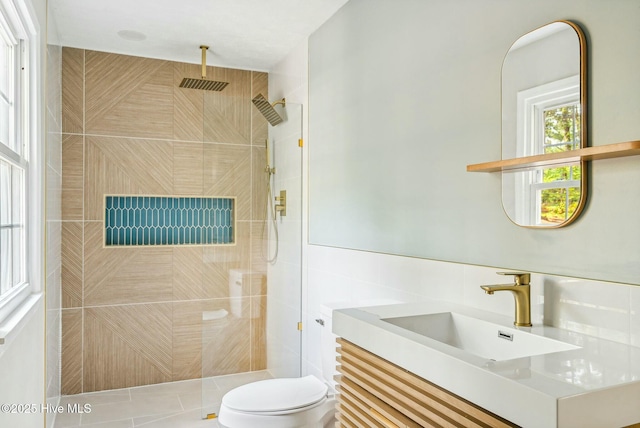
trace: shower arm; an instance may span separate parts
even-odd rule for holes
[[[201,71],[202,79],[206,79],[206,52],[209,48],[209,46],[201,45],[200,48],[202,51],[202,66]]]

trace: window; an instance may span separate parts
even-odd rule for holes
[[[580,187],[581,169],[579,165],[569,165],[560,167],[537,170],[532,189],[535,194],[536,211],[536,222],[550,224],[563,222],[572,216],[580,201]],[[575,102],[546,109],[542,111],[544,126],[542,145],[542,153],[557,153],[580,148],[580,102]]]
[[[24,215],[25,211],[24,207],[25,203],[24,169],[0,158],[0,271],[0,298],[15,288],[20,286],[26,282],[25,219]]]
[[[27,28],[31,22],[23,19],[25,12],[24,4],[1,2],[0,7],[0,321],[5,317],[30,293],[32,288],[29,279],[27,241],[30,232],[29,197],[29,184],[33,172],[29,160],[30,155],[29,132],[30,127],[29,92],[30,71],[28,66],[29,52],[29,40]]]
[[[561,152],[581,148],[581,123],[580,84],[578,75],[527,90],[518,93],[518,139],[518,156],[525,156]],[[522,175],[519,184],[525,196],[516,211],[516,216],[531,225],[551,225],[561,223],[569,219],[580,203],[581,168],[578,164],[549,168],[541,168],[532,170]]]

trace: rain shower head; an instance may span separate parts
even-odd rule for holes
[[[228,84],[228,82],[215,81],[206,79],[206,51],[210,48],[207,46],[201,45],[200,48],[202,51],[202,79],[184,78],[180,84],[179,87],[192,89],[196,89],[214,91],[222,91]]]
[[[286,107],[286,102],[285,98],[277,101],[272,104],[261,94],[258,94],[252,101],[256,107],[272,126],[275,126],[283,122],[283,118],[278,114],[274,108],[274,106],[280,104]]]

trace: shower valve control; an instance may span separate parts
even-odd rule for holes
[[[276,212],[280,213],[281,216],[286,216],[286,190],[280,190],[280,195],[275,197],[276,202],[278,202],[275,207],[276,211]]]

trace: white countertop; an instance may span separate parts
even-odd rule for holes
[[[525,328],[514,328],[512,318],[456,304],[436,300],[412,303],[334,310],[333,315],[333,333],[446,389],[522,427],[566,427],[587,428],[620,427],[640,422],[640,348],[552,327],[536,326]],[[503,361],[492,361],[469,353],[381,320],[385,318],[401,317],[441,312],[453,312],[481,319],[512,329],[518,329],[578,346],[577,349]]]

